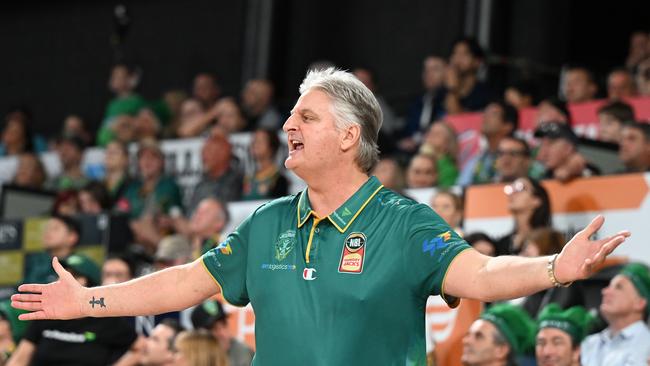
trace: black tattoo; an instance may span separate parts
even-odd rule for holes
[[[105,308],[106,306],[104,302],[104,298],[102,296],[99,300],[95,300],[95,299],[94,295],[91,301],[89,301],[89,305],[90,303],[93,309],[95,305],[99,305],[101,308]]]

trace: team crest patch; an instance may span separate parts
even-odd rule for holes
[[[346,238],[344,244],[338,271],[341,273],[353,273],[357,274],[362,272],[363,268],[367,238],[363,233],[351,233]]]
[[[279,261],[284,260],[287,256],[293,249],[295,245],[296,241],[296,232],[293,230],[287,230],[279,236],[275,244],[275,258]]]

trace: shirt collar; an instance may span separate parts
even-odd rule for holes
[[[613,336],[612,331],[608,328],[604,334],[607,340],[612,340],[613,338],[620,337],[626,339],[633,337],[637,334],[641,332],[646,326],[643,321],[639,320],[622,329],[617,335]]]
[[[372,176],[341,206],[327,217],[338,230],[343,234],[347,229],[370,201],[379,191],[383,186],[376,177]],[[307,188],[300,193],[297,209],[297,222],[298,228],[302,227],[312,214],[317,217],[315,212],[312,210],[307,193]]]

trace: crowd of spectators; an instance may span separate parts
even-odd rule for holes
[[[265,79],[249,79],[238,97],[222,95],[216,74],[198,73],[189,92],[176,90],[164,93],[159,100],[146,100],[137,91],[141,69],[119,63],[110,70],[109,87],[114,96],[108,103],[97,134],[91,132],[86,121],[71,112],[64,122],[59,135],[49,141],[32,129],[33,123],[28,108],[14,108],[5,115],[0,146],[0,156],[18,158],[15,176],[5,184],[57,194],[42,238],[43,252],[29,257],[24,282],[46,283],[57,279],[49,264],[56,255],[81,283],[91,286],[123,282],[147,273],[194,260],[220,243],[230,218],[228,203],[246,200],[269,200],[290,193],[290,181],[279,162],[282,142],[279,136],[285,116],[274,102],[274,83]],[[377,94],[384,118],[379,138],[382,155],[373,172],[385,186],[403,194],[408,189],[437,188],[429,205],[475,248],[488,255],[549,255],[560,252],[565,241],[563,234],[553,229],[549,195],[539,180],[556,179],[562,182],[602,174],[599,168],[577,149],[581,141],[573,127],[568,106],[603,98],[607,100],[598,111],[599,127],[598,140],[610,147],[616,145],[623,173],[650,171],[650,123],[637,120],[629,99],[643,96],[650,104],[650,34],[639,32],[632,34],[628,59],[605,76],[604,89],[596,76],[585,66],[569,66],[559,79],[558,95],[537,97],[534,79],[517,81],[502,91],[493,90],[480,76],[485,54],[475,39],[464,38],[456,41],[448,57],[429,55],[422,62],[422,92],[403,115],[395,112],[385,98]],[[488,364],[485,357],[504,365],[535,347],[535,322],[538,318],[537,363],[571,365],[580,354],[580,343],[588,334],[586,323],[594,323],[585,309],[600,308],[602,333],[590,336],[583,342],[583,365],[623,364],[625,351],[646,358],[650,356],[650,338],[646,323],[650,291],[648,268],[636,263],[610,274],[611,284],[594,289],[588,280],[569,289],[552,289],[506,304],[486,304],[487,311],[472,325],[463,341],[462,362],[468,365]],[[220,302],[212,300],[160,321],[143,334],[136,334],[134,319],[33,322],[25,330],[13,324],[11,308],[0,306],[0,355],[13,354],[7,365],[80,363],[130,365],[249,365],[254,352],[229,333],[226,314]],[[499,239],[480,232],[466,233],[463,227],[463,198],[453,188],[486,183],[504,183],[514,230]],[[100,265],[76,249],[82,235],[76,216],[108,213],[127,216],[133,240],[125,252],[113,253]],[[201,142],[201,177],[185,198],[176,177],[166,171],[166,159],[160,140],[198,138]],[[461,157],[459,134],[447,118],[467,112],[482,113],[479,150],[466,159]],[[246,171],[229,138],[238,133],[251,134],[249,153],[254,169]],[[92,145],[104,148],[104,162],[100,172],[85,172],[82,162],[85,150]],[[537,106],[533,136],[524,136],[519,129],[520,111]],[[49,150],[56,154],[61,165],[60,174],[50,177],[38,155]],[[357,67],[352,71],[372,92],[379,92],[371,68]],[[565,337],[567,346],[562,363],[547,362],[549,347],[558,347]],[[621,296],[629,296],[627,304],[619,304]]]

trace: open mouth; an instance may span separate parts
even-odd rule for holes
[[[291,151],[296,151],[301,150],[304,148],[304,144],[301,141],[297,140],[289,140],[289,146]]]

